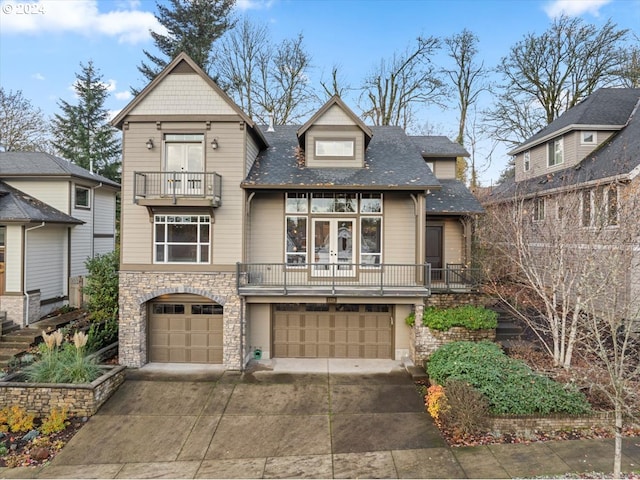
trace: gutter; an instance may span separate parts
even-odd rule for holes
[[[41,224],[33,227],[27,228],[24,231],[24,249],[23,282],[23,288],[24,294],[27,300],[25,314],[25,326],[29,327],[29,311],[30,297],[27,290],[27,260],[28,256],[27,245],[27,232],[44,227],[47,223],[43,221]]]

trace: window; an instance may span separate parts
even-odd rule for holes
[[[582,219],[581,223],[583,227],[587,227],[591,226],[591,210],[592,212],[591,203],[591,191],[587,190],[582,192],[581,205],[581,219]]]
[[[543,198],[536,198],[534,201],[534,220],[536,221],[540,221],[544,220],[545,216],[545,199]]]
[[[154,227],[155,263],[209,263],[210,241],[210,216],[204,215],[185,216],[175,215],[154,215]]]
[[[435,165],[433,161],[428,161],[430,162],[426,162],[428,167],[430,168],[431,172],[435,174]]]
[[[165,140],[165,169],[169,172],[204,172],[204,134],[166,134],[164,138]]]
[[[362,217],[360,225],[360,241],[361,239],[360,248],[361,252],[360,254],[361,264],[366,265],[379,266],[381,263],[382,248],[381,250],[382,226],[382,217],[378,216],[379,217]]]
[[[581,144],[586,145],[595,145],[596,143],[596,136],[595,132],[591,131],[582,131],[581,134]]]
[[[286,216],[286,263],[290,265],[299,265],[304,266],[307,262],[307,216]]]
[[[600,186],[593,189],[582,192],[582,226],[587,227],[610,227],[618,225],[618,199],[617,186],[614,184],[607,186]]]
[[[315,157],[354,158],[355,153],[354,152],[355,141],[352,139],[315,139]]]
[[[618,198],[617,187],[614,183],[614,185],[610,185],[606,191],[607,198],[606,199],[607,210],[606,215],[606,224],[609,226],[614,226],[618,225]]]
[[[311,196],[311,213],[352,213],[357,211],[357,194],[341,193],[313,193]]]
[[[549,167],[562,164],[564,160],[563,149],[563,139],[561,138],[549,142],[548,163]]]
[[[80,208],[90,208],[90,190],[84,187],[76,186],[75,189],[75,207]]]
[[[525,172],[529,171],[530,169],[530,150],[528,150],[524,152],[523,157],[523,168]]]

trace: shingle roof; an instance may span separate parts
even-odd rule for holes
[[[594,126],[603,126],[620,127],[626,123],[634,109],[640,96],[640,88],[602,88],[597,90],[584,100],[564,113],[537,133],[525,141],[509,154],[514,154],[534,145],[540,140],[573,125]]]
[[[419,148],[423,157],[469,157],[470,155],[462,145],[452,141],[447,136],[409,136]]]
[[[628,175],[634,169],[640,167],[640,107],[629,120],[628,124],[575,166],[559,170],[548,176],[542,176],[518,182],[512,179],[498,186],[488,198],[486,203],[490,203],[504,199],[511,198],[517,195],[529,196],[543,193],[550,190],[575,186],[581,184],[619,176],[623,177]],[[636,95],[640,95],[640,89],[636,89]],[[640,103],[638,96],[636,100]]]
[[[414,190],[438,189],[440,184],[428,167],[413,143],[400,127],[370,127],[374,135],[366,151],[364,168],[309,168],[296,155],[298,143],[296,133],[298,126],[277,126],[274,132],[268,132],[266,127],[260,127],[270,146],[259,154],[251,170],[242,185],[246,188],[336,188],[375,189],[386,188]]]
[[[484,210],[480,203],[461,181],[453,179],[441,179],[440,182],[442,186],[441,190],[432,191],[426,198],[426,208],[427,214],[470,214],[483,213]]]
[[[0,222],[16,222],[20,223],[39,222],[70,224],[83,224],[84,222],[68,215],[52,207],[47,204],[28,195],[14,188],[0,180]]]
[[[102,183],[116,188],[120,188],[119,184],[103,176],[91,173],[85,169],[66,160],[56,156],[41,152],[0,152],[0,178],[14,176],[14,177],[29,176],[71,176],[91,181],[95,183]]]

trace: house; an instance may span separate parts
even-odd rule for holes
[[[123,131],[123,187],[121,229],[120,303],[120,363],[138,368],[148,362],[218,363],[230,369],[242,369],[250,358],[312,357],[375,358],[400,359],[409,353],[409,328],[403,320],[414,310],[420,311],[431,294],[431,269],[426,260],[427,222],[439,227],[439,278],[446,277],[446,264],[468,264],[470,255],[465,249],[465,219],[482,209],[466,191],[462,202],[455,199],[462,186],[450,178],[450,165],[463,151],[440,138],[411,138],[399,127],[367,127],[338,96],[330,99],[302,125],[257,126],[186,54],[179,54],[112,122]],[[466,288],[464,272],[458,268],[454,282],[459,289]],[[443,181],[433,174],[443,171]]]
[[[483,205],[488,209],[498,208],[516,200],[528,207],[533,225],[538,225],[538,233],[546,222],[560,224],[560,220],[572,219],[573,237],[575,247],[583,250],[588,247],[603,252],[597,261],[602,263],[600,268],[607,269],[606,258],[613,245],[621,245],[636,253],[623,273],[625,278],[616,280],[627,299],[637,299],[640,294],[640,255],[636,246],[640,243],[636,207],[629,209],[630,201],[637,203],[640,198],[640,88],[601,88],[569,110],[510,152],[515,162],[515,177],[499,186],[483,199]],[[531,235],[531,242],[538,241]],[[607,299],[600,299],[604,305]]]
[[[115,247],[116,196],[120,186],[109,179],[93,174],[61,158],[41,152],[0,152],[0,310],[6,312],[7,319],[20,326],[26,326],[59,307],[69,303],[79,306],[81,281],[87,273],[85,262],[87,258],[112,251]]]

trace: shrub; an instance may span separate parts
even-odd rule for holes
[[[0,410],[0,431],[6,432],[8,431],[16,433],[17,432],[27,432],[33,429],[34,423],[35,415],[29,413],[22,407],[15,405],[10,407],[6,407]]]
[[[88,347],[88,351],[96,351],[104,346],[117,340],[118,334],[118,295],[119,287],[118,283],[119,253],[117,249],[113,252],[88,259],[85,263],[89,273],[83,292],[88,295],[88,302],[89,318],[92,322],[89,333],[90,339]]]
[[[53,408],[42,422],[40,429],[44,435],[49,435],[64,430],[67,424],[67,410],[63,408],[64,409],[59,409]]]
[[[441,412],[441,418],[444,425],[459,434],[466,435],[476,434],[485,430],[488,426],[489,404],[486,397],[479,391],[467,383],[451,379],[446,382],[445,390],[446,400],[448,408]]]
[[[432,307],[425,309],[422,324],[434,330],[445,331],[453,327],[463,327],[471,330],[492,329],[497,327],[497,313],[483,307],[479,307],[468,305],[447,309],[439,309]]]
[[[426,397],[425,398],[428,413],[437,421],[439,420],[443,412],[447,410],[448,406],[445,394],[444,389],[441,385],[433,385],[428,388]]]
[[[495,414],[543,414],[556,413],[583,414],[589,411],[590,407],[583,394],[574,389],[562,385],[548,378],[534,372],[522,361],[511,359],[504,354],[498,345],[487,341],[480,342],[455,342],[442,346],[430,357],[427,367],[428,375],[434,382],[445,385],[451,380],[459,380],[468,383],[484,394],[488,400],[490,411]]]

